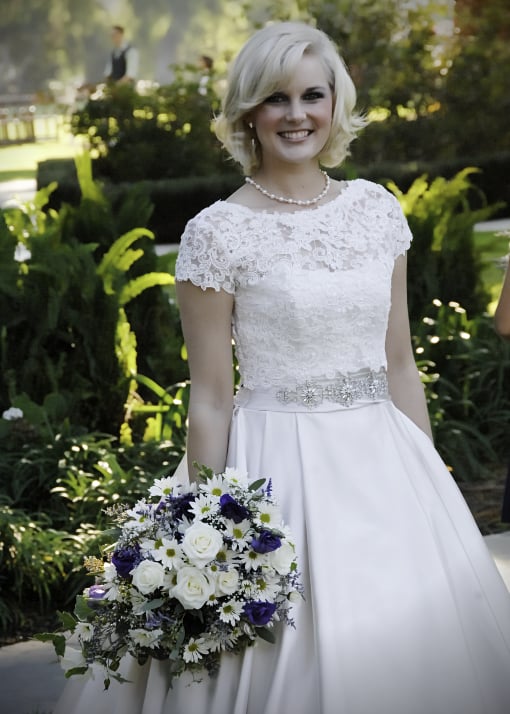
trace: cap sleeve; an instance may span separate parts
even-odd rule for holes
[[[176,263],[175,277],[177,281],[189,281],[203,289],[212,288],[216,291],[223,290],[229,293],[235,293],[235,284],[230,255],[225,243],[225,231],[221,229],[221,218],[210,213],[206,209],[188,222],[182,236]]]
[[[390,202],[389,219],[393,249],[393,257],[396,258],[400,255],[404,254],[410,247],[413,237],[406,218],[398,200],[393,194],[389,194]]]

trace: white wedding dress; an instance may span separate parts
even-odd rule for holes
[[[154,661],[142,667],[128,659],[123,671],[133,683],[112,686],[108,693],[102,692],[102,679],[69,682],[56,714],[508,714],[510,710],[510,597],[457,486],[426,435],[391,403],[384,390],[385,338],[390,301],[390,286],[394,259],[408,248],[411,235],[396,199],[382,187],[363,180],[347,182],[339,196],[316,208],[261,212],[220,200],[189,222],[182,241],[176,275],[204,288],[223,289],[235,295],[233,330],[243,387],[235,399],[227,463],[248,469],[250,476],[271,478],[274,492],[297,541],[306,600],[294,606],[295,629],[285,627],[274,646],[262,642],[241,657],[225,656],[218,677],[197,683],[181,678],[169,689],[165,662]]]

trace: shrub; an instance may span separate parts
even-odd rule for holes
[[[83,556],[93,551],[99,534],[107,525],[104,509],[122,500],[134,502],[146,494],[147,488],[154,478],[174,471],[182,455],[182,448],[167,440],[123,446],[113,436],[105,434],[85,434],[81,436],[58,434],[50,442],[37,437],[33,429],[29,431],[31,441],[27,441],[26,423],[23,439],[9,438],[0,441],[0,639],[6,639],[10,633],[26,628],[33,633],[39,619],[57,608],[69,607],[75,596],[85,585],[87,577],[82,568]],[[19,431],[21,424],[16,421],[11,423]],[[174,419],[174,436],[178,442],[177,431]]]
[[[508,455],[508,425],[510,421],[510,344],[504,342],[495,334],[491,318],[484,314],[470,319],[464,309],[456,301],[445,304],[435,299],[426,311],[426,316],[414,326],[413,339],[418,364],[423,374],[430,416],[437,448],[459,481],[475,480],[487,476],[493,466],[504,462]]]
[[[225,156],[211,128],[213,113],[219,108],[219,102],[210,84],[201,89],[196,70],[190,72],[190,67],[175,67],[176,77],[172,84],[147,91],[143,96],[128,87],[117,85],[106,87],[101,97],[89,100],[84,109],[72,115],[71,126],[73,133],[86,136],[95,155],[95,171],[97,176],[106,177],[115,182],[206,175],[229,169],[225,162]]]
[[[79,206],[63,205],[59,212],[42,210],[54,186],[39,192],[33,204],[4,210],[0,218],[0,352],[2,371],[0,382],[0,410],[4,410],[25,394],[58,424],[66,417],[76,427],[117,433],[124,419],[125,404],[133,386],[132,377],[137,371],[136,329],[140,325],[141,341],[145,350],[140,362],[150,371],[154,340],[169,343],[174,354],[179,350],[182,341],[177,323],[177,312],[160,286],[173,283],[170,274],[153,271],[156,257],[149,247],[153,235],[146,229],[133,227],[146,224],[151,211],[151,204],[140,188],[132,188],[119,205],[114,216],[110,204],[91,177],[89,161],[85,158],[79,164],[81,199]],[[166,368],[165,377],[171,384],[178,369]],[[153,293],[149,304],[144,293],[150,289]]]
[[[467,168],[448,180],[438,176],[430,183],[425,175],[416,179],[405,195],[392,181],[388,185],[399,199],[413,235],[413,244],[408,256],[409,311],[412,321],[419,320],[423,314],[423,308],[436,298],[444,302],[455,301],[463,305],[470,315],[481,314],[489,301],[481,281],[479,259],[474,248],[473,231],[475,223],[487,219],[497,210],[498,206],[487,206],[474,210],[469,205],[469,195],[474,189],[470,178],[477,170],[473,168]]]

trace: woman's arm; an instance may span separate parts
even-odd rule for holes
[[[224,471],[228,444],[228,437],[233,405],[233,374],[231,320],[234,297],[223,290],[217,292],[212,289],[203,290],[188,281],[176,282],[176,287],[182,325],[188,356],[191,384],[188,418],[188,436],[187,447],[189,476],[192,482],[195,474],[193,461],[208,466],[218,473]]]
[[[496,331],[503,337],[510,340],[510,262],[507,267],[503,284],[500,296],[494,317],[494,323]]]
[[[424,391],[415,362],[412,346],[407,305],[407,261],[405,256],[401,255],[396,260],[392,278],[391,305],[386,341],[386,349],[388,368],[388,378],[390,394],[395,405],[412,420],[432,439],[432,435]]]

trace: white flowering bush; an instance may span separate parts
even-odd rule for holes
[[[74,614],[60,613],[65,632],[40,635],[40,639],[52,639],[67,676],[86,673],[93,662],[104,667],[106,689],[112,677],[123,682],[118,670],[122,657],[129,652],[142,665],[150,657],[167,660],[170,673],[174,678],[185,671],[198,672],[205,669],[211,676],[217,671],[222,651],[240,653],[260,637],[274,643],[274,626],[277,621],[292,626],[290,611],[292,601],[302,594],[293,539],[271,494],[271,483],[264,488],[264,478],[249,484],[247,474],[231,467],[218,476],[202,466],[199,483],[185,490],[174,476],[156,480],[149,490],[150,499],[141,499],[133,508],[123,507],[109,511],[120,528],[117,541],[110,547],[108,561],[86,557],[86,566],[97,578],[77,599]]]

